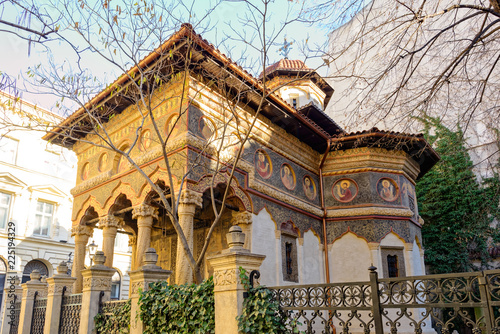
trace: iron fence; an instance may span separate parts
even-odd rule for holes
[[[79,330],[80,322],[80,318],[82,299],[82,294],[72,294],[70,295],[63,295],[61,306],[59,328],[59,334],[77,334]]]
[[[19,321],[21,308],[21,303],[20,301],[14,303],[14,308],[11,313],[13,317],[11,318],[10,319],[10,325],[9,334],[17,334],[18,332]]]
[[[388,333],[411,333],[420,334],[427,331],[432,332],[432,328],[443,334],[448,334],[467,326],[474,334],[489,333],[500,334],[500,270],[466,273],[379,279],[374,267],[370,267],[370,281],[364,282],[324,284],[272,287],[273,294],[286,315],[289,324],[306,333],[367,333],[373,332],[377,334]]]
[[[44,330],[45,319],[45,315],[47,306],[47,298],[38,298],[38,293],[35,293],[33,305],[30,333],[33,334],[43,334]]]

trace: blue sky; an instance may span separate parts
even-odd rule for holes
[[[233,40],[227,40],[223,42],[227,36],[234,36],[238,32],[249,36],[255,32],[250,25],[242,24],[240,19],[247,15],[251,17],[255,17],[256,10],[245,8],[240,1],[226,1],[210,14],[210,21],[205,21],[213,27],[210,31],[203,33],[203,37],[217,46],[234,60],[243,65],[245,65],[240,56],[252,58],[258,57],[258,53],[253,52],[251,47],[244,48],[244,43]],[[273,35],[278,35],[276,41],[281,44],[286,34],[288,41],[294,41],[289,55],[289,59],[306,59],[301,46],[307,39],[307,45],[312,48],[327,41],[327,31],[318,24],[311,26],[297,22],[287,25],[283,30],[279,31],[287,18],[285,13],[295,14],[300,8],[302,2],[296,1],[281,1],[270,3],[267,28]],[[28,42],[6,32],[0,32],[0,39],[2,43],[4,52],[0,53],[0,71],[17,79],[17,84],[20,89],[24,90],[24,82],[23,78],[29,68],[37,65],[46,66],[49,59],[42,46],[32,46],[28,56]],[[120,73],[93,55],[87,53],[83,63],[90,73],[97,76],[101,82],[112,82]],[[67,68],[72,64],[72,54],[65,44],[55,41],[48,44],[52,52],[53,61],[58,64],[66,63]],[[57,98],[52,95],[23,92],[22,96],[26,99],[57,112],[54,107]],[[194,13],[198,16],[190,19],[198,20],[212,5],[208,0],[194,2]],[[284,57],[278,52],[277,46],[269,51],[268,57],[270,64]],[[322,66],[323,62],[319,57],[307,58],[307,65],[314,68]],[[3,18],[12,19],[17,14],[8,8],[3,14]],[[254,74],[260,73],[260,67],[247,68]],[[322,74],[326,73],[326,68],[324,67],[318,71]],[[260,1],[254,1],[255,5],[261,8]],[[314,56],[311,52],[308,56]]]

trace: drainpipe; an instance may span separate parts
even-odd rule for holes
[[[327,148],[321,161],[319,167],[320,185],[321,205],[323,212],[323,216],[322,221],[323,225],[324,247],[325,270],[326,272],[326,284],[330,283],[329,263],[328,254],[327,232],[326,229],[326,219],[327,213],[324,196],[323,177],[322,168],[327,156],[331,146],[331,137],[327,141]]]

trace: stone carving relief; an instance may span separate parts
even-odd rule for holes
[[[124,223],[123,219],[120,218],[112,215],[109,215],[102,217],[99,219],[99,223],[98,228],[101,229],[102,229],[106,227],[114,227],[118,228],[122,226]]]
[[[110,289],[111,287],[111,279],[109,278],[102,278],[96,277],[98,278],[89,277],[85,277],[83,280],[83,288],[93,288],[106,289]]]
[[[239,278],[239,274],[238,269],[228,269],[224,270],[214,271],[214,285],[217,286],[224,286],[236,284],[241,282]]]
[[[92,237],[93,233],[93,229],[91,227],[83,225],[76,225],[71,228],[71,236],[73,237],[76,235],[85,235],[89,237]]]
[[[134,208],[132,212],[132,219],[136,219],[140,216],[144,217],[151,216],[155,218],[159,217],[158,216],[158,209],[149,205],[145,204],[141,204],[141,205],[134,207]]]
[[[202,195],[201,193],[188,189],[184,189],[181,194],[180,199],[180,203],[185,204],[194,204],[197,206],[201,207],[203,202]]]

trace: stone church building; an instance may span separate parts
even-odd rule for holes
[[[127,235],[132,252],[131,270],[138,268],[148,247],[156,248],[161,268],[172,270],[171,283],[192,282],[193,275],[183,249],[167,212],[145,176],[160,187],[168,200],[178,200],[179,221],[195,258],[200,254],[215,216],[213,206],[220,210],[224,192],[229,192],[222,215],[210,239],[205,258],[227,248],[225,235],[232,225],[239,225],[245,233],[245,247],[266,257],[261,267],[261,283],[267,286],[368,280],[368,266],[378,266],[381,278],[424,274],[421,228],[423,222],[419,216],[415,193],[415,180],[425,174],[440,159],[421,135],[372,130],[347,133],[323,112],[335,89],[301,61],[284,59],[268,67],[259,78],[253,77],[185,24],[172,37],[62,123],[44,139],[72,149],[78,156],[77,186],[72,190],[74,201],[72,218],[75,247],[72,274],[78,278],[75,292],[81,291],[83,282],[80,272],[85,267],[86,249],[94,230],[102,228],[106,265],[112,267],[115,241],[117,234]],[[202,272],[206,279],[214,271],[206,261],[202,261]],[[130,161],[111,147],[130,153]],[[162,75],[163,85],[149,84]],[[141,73],[148,79],[147,84],[137,78]],[[147,93],[149,100],[138,99]]]

